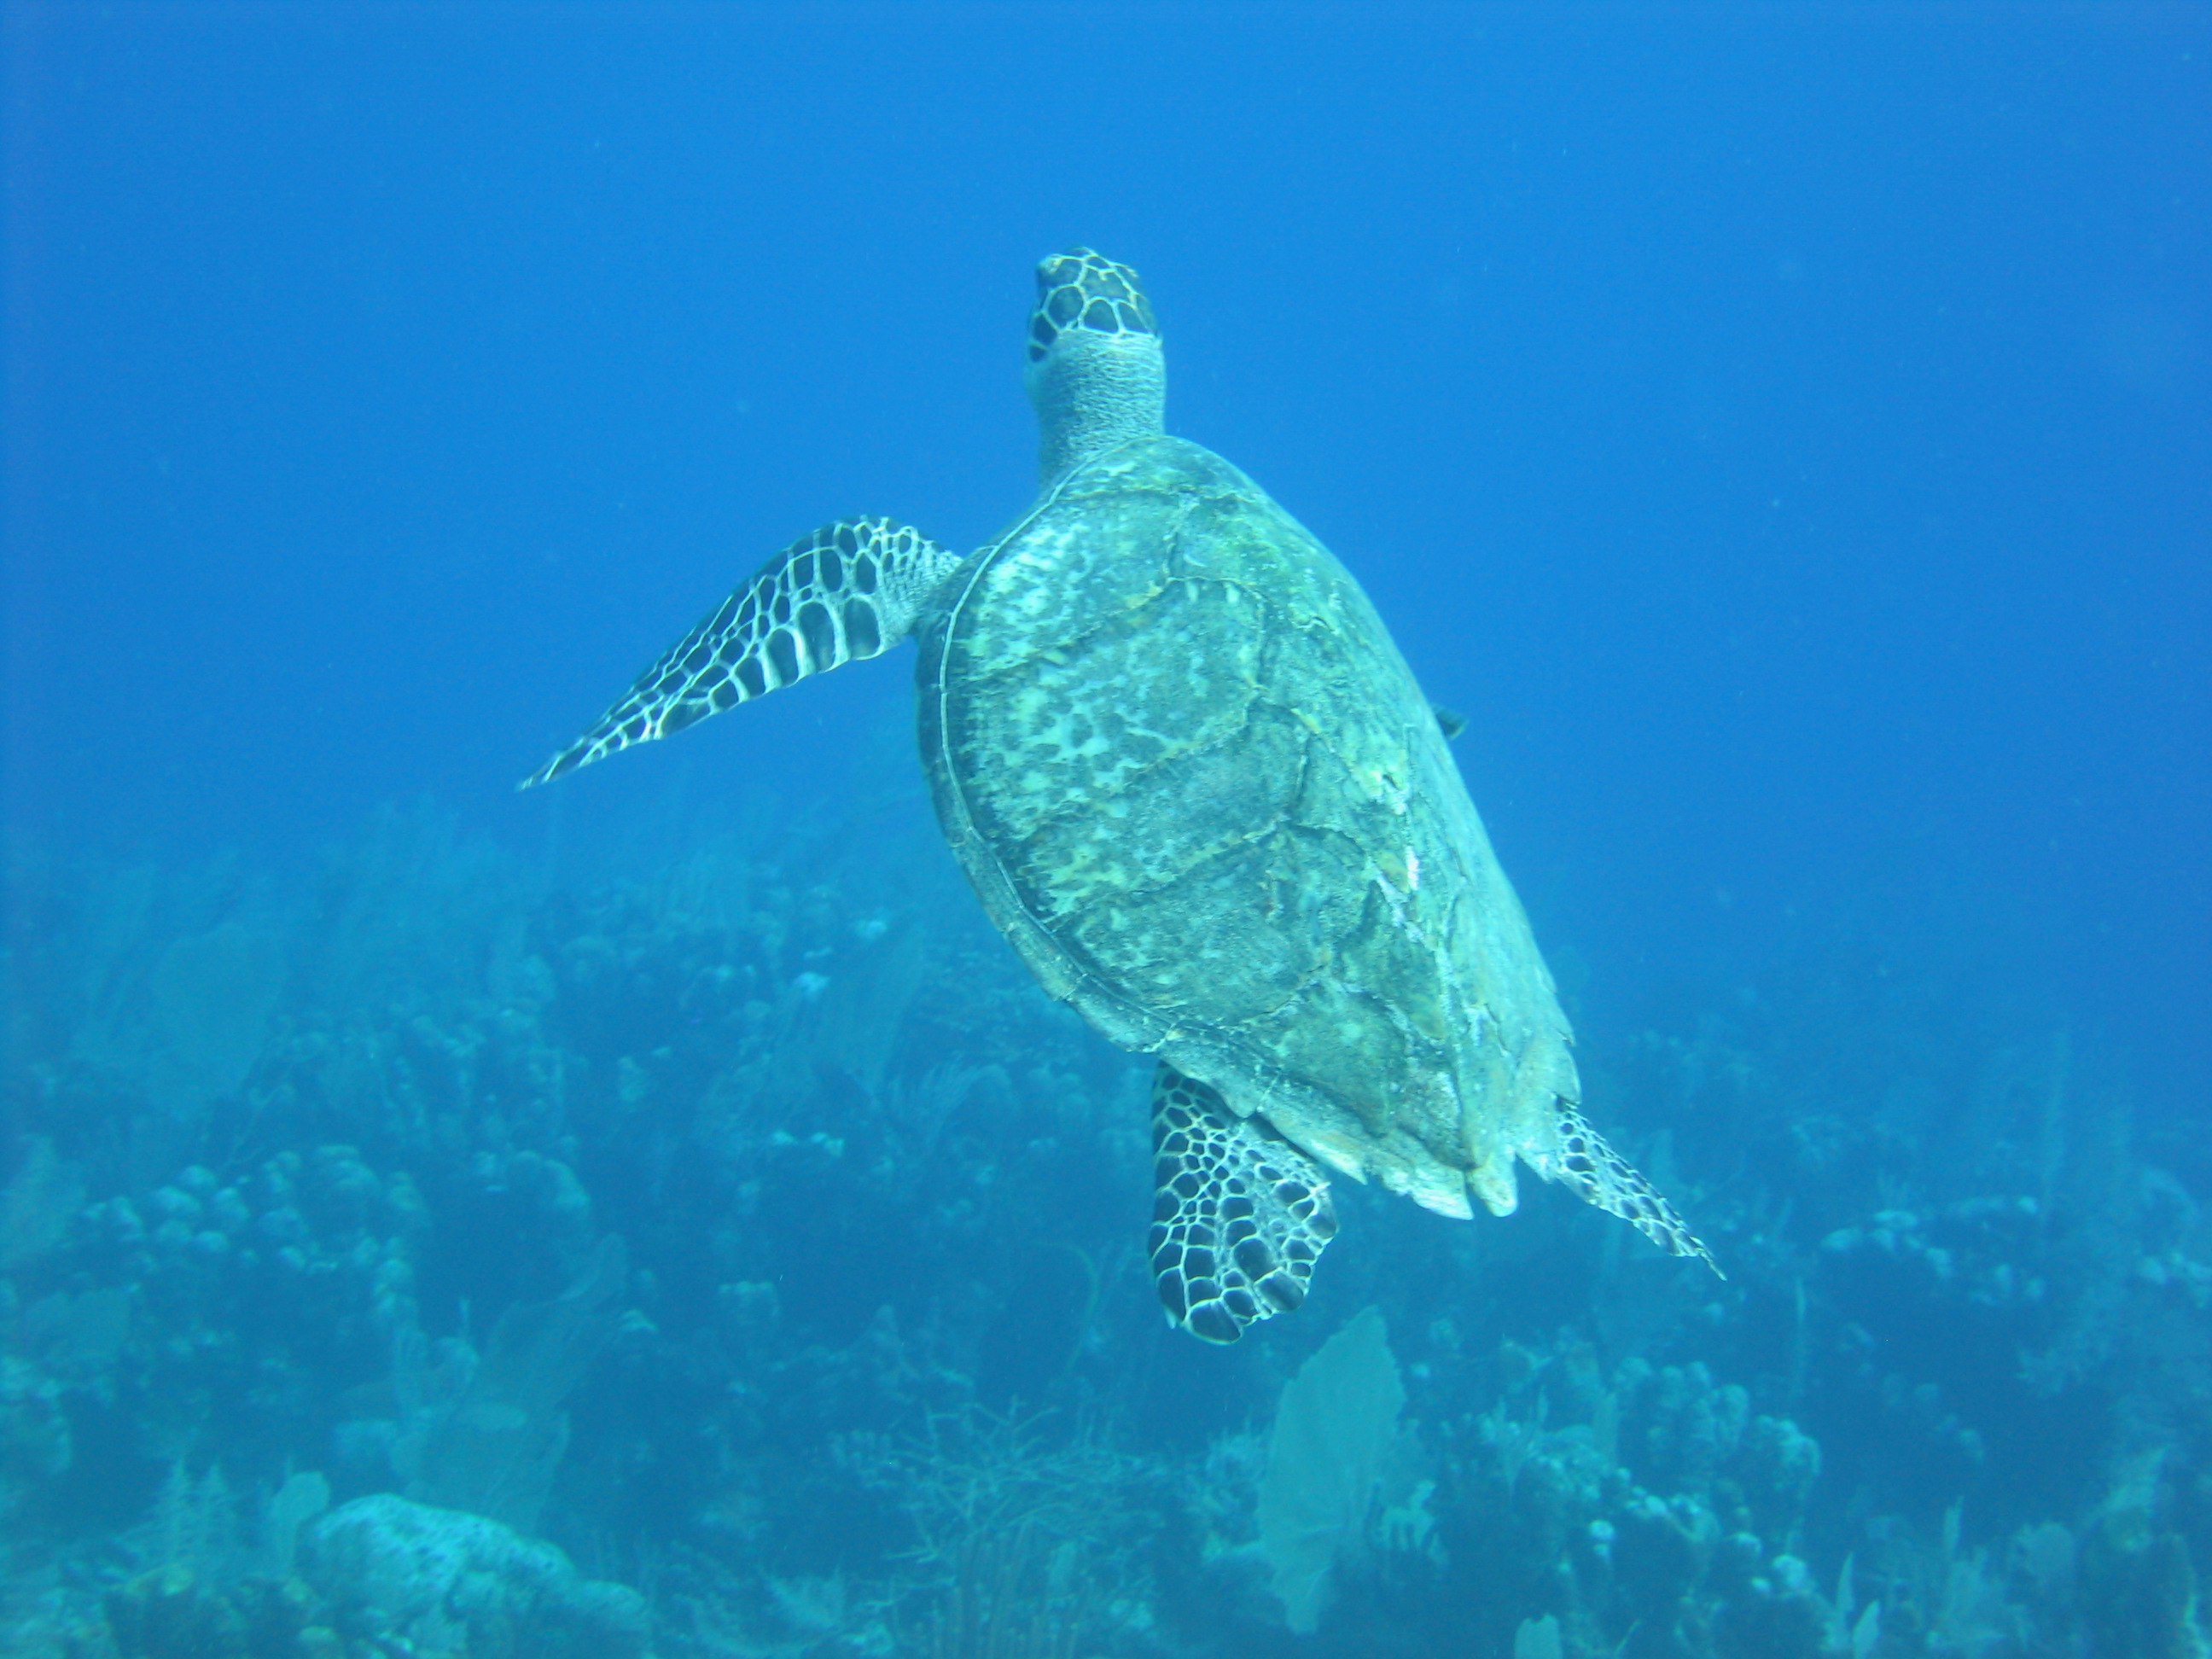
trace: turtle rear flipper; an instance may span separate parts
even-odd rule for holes
[[[1148,1250],[1159,1293],[1171,1322],[1208,1342],[1234,1342],[1245,1326],[1300,1306],[1315,1262],[1337,1230],[1326,1180],[1312,1160],[1256,1117],[1237,1117],[1216,1091],[1161,1061],[1156,1073],[1153,1097],[1157,1200]]]
[[[627,694],[577,739],[522,782],[522,789],[539,785],[636,744],[666,737],[698,720],[808,676],[887,651],[910,633],[935,587],[962,562],[960,556],[903,525],[879,518],[838,521],[801,538],[769,562],[640,676]]]
[[[1545,1178],[1563,1182],[1594,1206],[1626,1220],[1670,1255],[1700,1259],[1723,1280],[1727,1277],[1706,1246],[1692,1231],[1674,1206],[1602,1139],[1569,1101],[1558,1102],[1559,1146],[1556,1159],[1538,1158],[1534,1165]]]

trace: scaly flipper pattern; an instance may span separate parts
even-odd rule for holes
[[[1158,1197],[1148,1249],[1158,1291],[1171,1322],[1208,1342],[1232,1343],[1246,1326],[1301,1305],[1315,1261],[1338,1229],[1324,1177],[1312,1160],[1255,1116],[1239,1118],[1216,1091],[1162,1062],[1157,1070],[1152,1100]]]
[[[653,664],[597,722],[519,787],[538,786],[636,744],[666,737],[699,720],[814,673],[879,654],[910,633],[933,591],[962,559],[908,526],[880,518],[834,522],[790,544]]]
[[[1539,1167],[1539,1173],[1565,1183],[1590,1204],[1631,1224],[1672,1255],[1701,1258],[1718,1277],[1726,1278],[1705,1245],[1691,1231],[1683,1218],[1656,1189],[1613,1149],[1571,1103],[1562,1099],[1558,1104],[1560,1167],[1553,1170]]]

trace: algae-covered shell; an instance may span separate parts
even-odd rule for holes
[[[1238,470],[1198,446],[1163,435],[1126,445],[1075,471],[967,570],[926,643],[921,672],[922,746],[941,820],[990,913],[1042,981],[1121,1044],[1155,1052],[1342,1170],[1374,1175],[1438,1209],[1464,1215],[1468,1182],[1497,1210],[1512,1207],[1512,1156],[1553,1141],[1556,1101],[1577,1098],[1567,1023],[1425,700],[1364,594],[1328,550]]]

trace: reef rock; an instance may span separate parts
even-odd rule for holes
[[[585,1579],[558,1548],[482,1516],[422,1505],[388,1493],[354,1500],[323,1516],[308,1532],[307,1576],[350,1620],[357,1620],[376,1636],[403,1638],[416,1651],[465,1654],[477,1659],[631,1659],[647,1651],[647,1617],[642,1597],[623,1585]]]

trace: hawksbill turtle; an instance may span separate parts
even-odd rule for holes
[[[1582,1117],[1569,1026],[1526,921],[1446,746],[1447,732],[1362,589],[1326,548],[1233,465],[1164,430],[1164,359],[1155,316],[1133,270],[1080,247],[1041,262],[1027,343],[1027,386],[1042,428],[1041,493],[1000,538],[964,556],[888,518],[845,518],[793,542],[659,659],[598,721],[523,783],[527,788],[823,672],[917,638],[920,744],[941,826],[987,911],[1042,985],[1115,1043],[1158,1057],[1152,1100],[1158,1194],[1149,1260],[1170,1322],[1216,1343],[1303,1301],[1316,1261],[1336,1230],[1325,1170],[1373,1179],[1450,1217],[1516,1207],[1516,1161],[1628,1221],[1670,1253],[1712,1259],[1677,1213]]]

